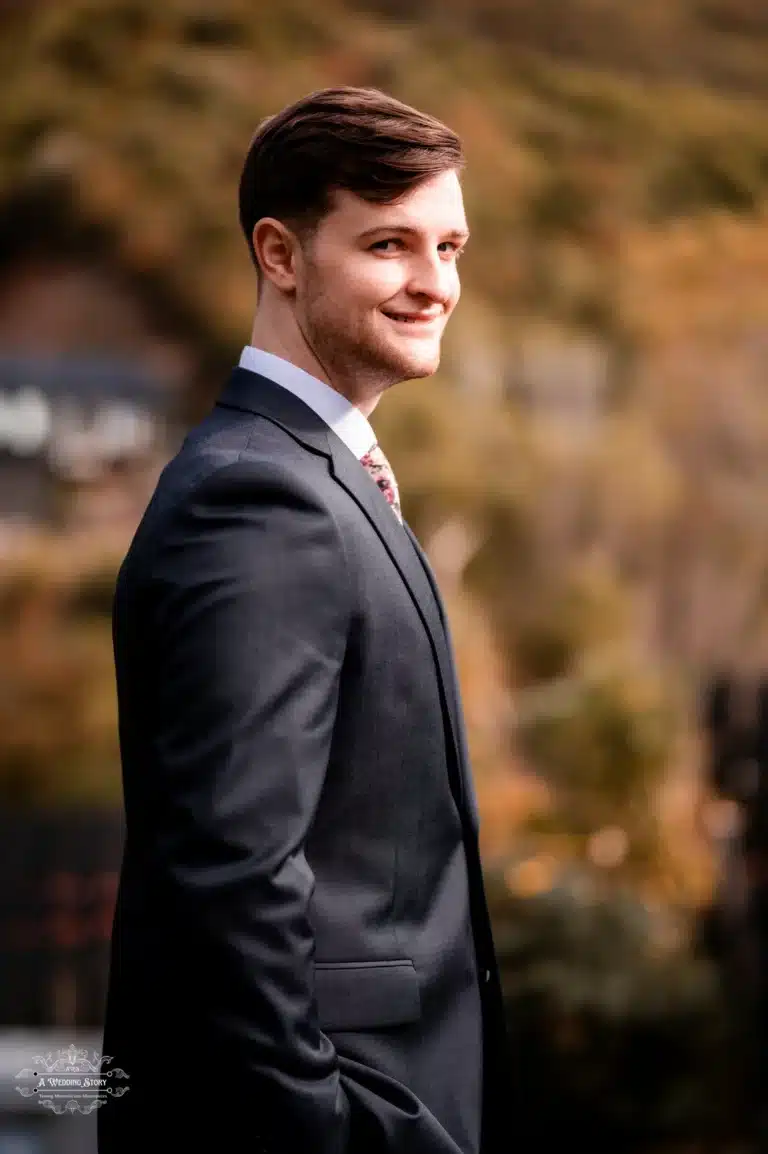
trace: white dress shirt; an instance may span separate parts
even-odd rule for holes
[[[376,444],[376,435],[366,417],[347,399],[326,383],[282,358],[252,346],[245,346],[240,357],[239,366],[268,378],[294,394],[312,409],[336,434],[359,460]]]

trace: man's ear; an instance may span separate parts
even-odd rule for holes
[[[282,292],[289,293],[294,291],[296,286],[296,270],[297,238],[283,223],[273,218],[265,217],[257,221],[252,234],[253,246],[259,262],[263,278],[270,281]]]

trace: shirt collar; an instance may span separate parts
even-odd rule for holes
[[[238,366],[268,378],[295,395],[311,408],[336,434],[359,460],[376,444],[376,436],[372,427],[362,412],[347,399],[329,385],[283,358],[249,345],[243,348]]]

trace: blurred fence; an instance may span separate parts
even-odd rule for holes
[[[117,811],[39,813],[17,812],[0,814],[0,1027],[99,1029],[102,1025],[106,988],[109,942],[123,842],[122,813]]]

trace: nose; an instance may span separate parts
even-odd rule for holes
[[[458,294],[458,277],[455,262],[442,259],[439,254],[418,257],[411,267],[407,290],[411,296],[425,298],[431,302],[438,302],[447,308]]]

